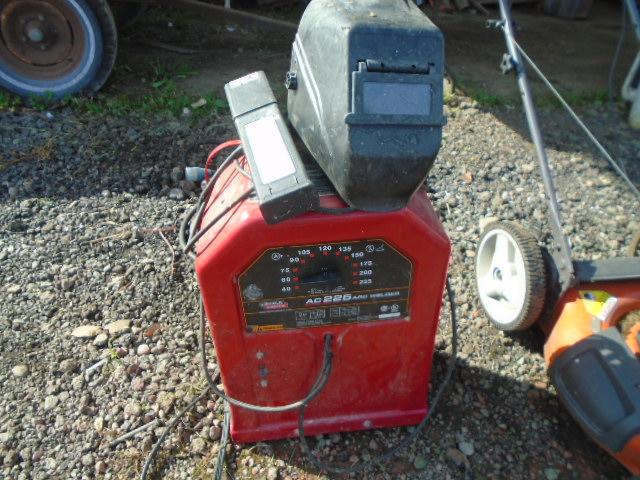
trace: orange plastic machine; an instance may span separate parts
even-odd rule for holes
[[[502,19],[489,25],[503,30],[508,52],[503,58],[502,71],[516,73],[532,139],[535,146],[549,207],[549,224],[553,239],[551,249],[543,250],[533,235],[520,226],[510,222],[496,222],[486,226],[479,242],[476,257],[476,282],[481,304],[490,321],[498,328],[505,331],[525,330],[537,323],[546,335],[544,354],[550,377],[560,399],[572,416],[590,437],[635,475],[640,475],[640,258],[636,257],[640,236],[633,239],[629,257],[600,260],[573,261],[570,244],[563,231],[556,193],[523,62],[523,58],[550,88],[612,166],[627,182],[631,190],[640,197],[640,192],[594,136],[565,102],[515,40],[511,10],[506,0],[499,0]]]

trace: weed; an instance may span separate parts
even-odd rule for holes
[[[48,91],[42,95],[38,96],[34,95],[29,96],[27,104],[34,109],[40,111],[44,111],[50,109],[56,102],[53,93]]]
[[[481,90],[471,90],[466,92],[472,99],[482,106],[489,107],[497,107],[502,106],[508,103],[505,97]]]
[[[21,106],[22,102],[20,98],[4,90],[0,89],[0,111],[12,111]]]

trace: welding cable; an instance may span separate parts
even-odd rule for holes
[[[193,238],[196,229],[201,222],[208,199],[216,182],[224,170],[235,160],[236,156],[242,151],[242,147],[237,147],[223,162],[213,175],[201,193],[197,201],[195,206],[188,210],[181,223],[178,237],[180,245],[183,251],[188,254],[196,242],[189,243]],[[191,225],[190,229],[186,228]],[[191,259],[195,259],[194,255]],[[232,208],[228,207],[229,211]],[[193,219],[195,215],[195,222]]]
[[[536,74],[543,82],[586,135],[618,174],[628,185],[635,195],[640,199],[640,191],[609,153],[566,101],[531,58],[526,53],[522,47],[513,39],[514,44],[522,56],[531,67]]]
[[[236,139],[237,140],[230,140],[219,145],[212,150],[209,155],[205,163],[205,181],[209,181],[208,172],[211,168],[217,155],[223,150],[227,148],[234,147],[238,147],[241,145],[241,141]]]
[[[224,416],[221,436],[219,442],[219,447],[216,466],[214,474],[214,480],[221,480],[223,475],[224,465],[225,460],[226,448],[229,439],[231,415],[228,403],[225,402]]]
[[[154,445],[145,462],[140,477],[141,480],[146,480],[148,476],[149,470],[156,458],[163,443],[171,431],[180,420],[183,417],[196,406],[198,402],[205,398],[209,392],[209,386],[208,386],[195,398],[167,424],[162,434]]]
[[[205,226],[197,231],[197,233],[189,238],[189,240],[184,248],[184,252],[187,253],[191,251],[195,245],[212,227],[216,225],[218,221],[228,214],[230,211],[252,195],[255,191],[253,187],[251,187],[231,202],[232,203],[219,213]],[[199,210],[203,212],[203,209]]]
[[[321,393],[328,381],[332,369],[333,357],[332,345],[333,337],[330,333],[324,336],[324,350],[322,367],[314,384],[307,395],[302,399],[285,405],[277,406],[267,406],[251,404],[228,396],[217,387],[209,371],[206,352],[206,343],[205,339],[206,329],[206,318],[203,301],[200,298],[200,312],[201,320],[199,341],[200,345],[201,363],[202,369],[211,391],[216,395],[231,404],[248,410],[266,413],[272,413],[288,411],[299,409],[303,405],[308,403]]]
[[[455,295],[448,278],[445,285],[450,306],[451,338],[451,352],[445,376],[433,398],[430,409],[423,419],[414,429],[397,444],[376,458],[375,463],[382,463],[389,460],[413,442],[424,429],[432,417],[451,380],[456,365],[458,342],[457,320],[455,310]],[[374,462],[369,461],[350,467],[340,467],[326,463],[318,459],[311,450],[305,437],[304,426],[304,416],[308,401],[299,409],[298,424],[298,434],[301,447],[312,464],[320,470],[337,474],[349,474],[358,473],[372,466]]]

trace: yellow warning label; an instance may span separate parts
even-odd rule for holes
[[[280,324],[278,325],[271,325],[255,326],[253,327],[253,331],[258,332],[275,331],[284,329],[284,325]]]
[[[579,295],[583,302],[587,312],[602,321],[606,320],[615,304],[617,303],[617,298],[608,293],[609,292],[594,290],[588,290],[586,291],[579,291]]]

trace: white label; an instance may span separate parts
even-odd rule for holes
[[[268,117],[250,123],[246,125],[245,129],[248,140],[259,175],[263,183],[267,184],[281,179],[295,173],[295,168],[292,160],[274,117]]]

